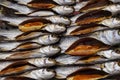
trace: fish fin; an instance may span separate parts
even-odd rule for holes
[[[95,54],[95,53],[100,51],[103,50],[109,49],[110,47],[111,46],[107,45],[96,39],[88,37],[84,38],[82,38],[74,42],[65,52],[66,54],[78,56],[86,56]]]
[[[82,69],[77,71],[68,76],[66,80],[96,80],[104,78],[108,76],[108,74],[102,71],[90,68],[84,68]]]
[[[3,80],[36,80],[28,77],[17,76],[15,77],[7,77]]]

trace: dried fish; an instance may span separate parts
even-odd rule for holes
[[[13,77],[6,77],[0,79],[2,80],[36,80],[31,78],[25,77],[15,76]]]
[[[119,47],[115,47],[114,49],[111,49],[103,51],[98,52],[97,55],[99,55],[109,59],[119,58],[120,56],[120,51]]]
[[[47,24],[51,24],[49,23],[53,24],[51,23],[60,24],[70,25],[71,21],[66,17],[58,16],[42,17],[31,17],[33,16],[29,17],[21,17],[15,16],[17,17],[6,16],[2,13],[0,13],[0,20],[7,21],[9,24],[21,27],[21,24],[25,24],[23,25],[27,24],[25,25],[30,24],[27,26],[32,25],[35,27],[34,25],[39,25],[41,27],[45,26]]]
[[[66,29],[65,25],[56,24],[52,24],[49,20],[41,19],[31,19],[26,21],[25,21],[19,25],[19,29],[23,32],[33,31],[38,30],[45,30],[52,33],[60,33],[65,31]],[[61,21],[60,23],[62,23]],[[49,18],[48,17],[48,19],[49,19]],[[54,17],[54,19],[55,19],[55,18]],[[59,22],[58,21],[58,23],[59,23]]]
[[[28,47],[28,49],[31,48],[29,49],[34,48],[38,48],[42,45],[48,45],[57,43],[59,41],[59,37],[55,36],[57,35],[51,35],[53,34],[49,35],[51,34],[47,35],[44,35],[38,38],[33,39],[35,38],[24,36],[26,37],[22,36],[24,37],[21,36],[16,38],[18,39],[14,41],[15,40],[7,40],[1,43],[0,47],[2,51],[6,51],[13,50],[17,48],[27,49]],[[24,40],[26,42],[22,43]],[[20,42],[16,42],[19,41],[20,41]]]
[[[96,32],[90,35],[92,36],[89,37],[92,37],[100,41],[101,41],[106,44],[111,45],[115,45],[120,43],[119,36],[120,38],[119,33],[119,29],[112,29],[114,30],[109,30]]]
[[[15,63],[10,65],[6,67],[0,71],[0,76],[4,76],[13,74],[13,75],[18,73],[22,73],[20,72],[30,70],[35,68],[35,66],[27,63],[25,62],[23,63]]]
[[[99,70],[101,70],[109,74],[115,74],[119,73],[120,70],[119,61],[115,61],[117,62],[109,62],[101,64],[93,65],[95,66],[89,66],[92,68]]]
[[[41,2],[41,0],[37,2],[32,2],[27,4],[27,6],[22,5],[10,2],[10,1],[5,0],[1,0],[0,3],[1,1],[0,5],[3,5],[4,6],[15,10],[18,11],[19,14],[25,14],[34,13],[32,12],[36,11],[36,9],[32,9],[34,8],[43,9],[50,9],[61,15],[66,15],[70,14],[74,12],[74,8],[71,6],[60,6],[56,4],[53,2],[49,3],[51,2],[47,0],[42,0]],[[27,7],[28,5],[29,7]],[[33,8],[29,8],[31,7]]]
[[[103,30],[113,29],[112,28],[99,24],[92,23],[90,24],[89,24],[78,26],[71,27],[67,28],[67,30],[64,35],[67,36],[74,35],[72,36],[76,35],[83,36],[83,35],[87,35],[91,33]]]
[[[72,21],[76,22],[70,25],[72,26],[77,26],[75,25],[80,26],[81,25],[93,23],[102,21],[103,20],[111,17],[112,16],[111,12],[103,10],[93,10],[95,11],[91,11],[86,13],[82,13],[82,15],[77,17],[76,19],[76,16],[72,18]]]
[[[98,40],[94,39],[95,38],[91,38],[87,37],[89,38],[83,38],[76,41],[65,50],[65,53],[70,55],[81,56],[86,56],[95,54],[97,52],[108,49],[111,47],[107,45],[106,45]]]
[[[35,79],[39,80],[37,79],[41,80],[45,79],[46,80],[53,78],[55,76],[55,72],[53,70],[45,69],[40,69],[32,71],[22,74],[21,76],[27,77]]]
[[[115,3],[119,3],[120,1],[118,0],[109,0]]]
[[[76,3],[76,0],[68,0],[70,1],[66,0],[49,0],[49,2],[53,2],[53,1],[60,5],[71,5]],[[25,4],[25,5],[30,3],[31,2],[35,1],[33,0],[26,0],[24,1],[14,0],[21,4]],[[39,2],[40,0],[37,1]]]
[[[86,5],[87,5],[89,1],[86,0],[86,1],[79,2],[77,3],[73,6],[76,12],[78,11]]]
[[[102,9],[112,4],[112,2],[108,0],[98,0],[100,1],[96,0],[92,0],[88,2],[85,6],[78,10],[81,12],[88,12],[89,11]]]
[[[78,71],[78,70],[82,68],[77,66],[71,66],[73,67],[67,66],[69,67],[59,67],[55,68],[56,76],[57,79],[63,79],[67,78],[67,76],[74,72]]]
[[[90,68],[86,68],[79,70],[71,74],[67,77],[67,80],[79,80],[77,79],[82,80],[96,80],[105,78],[109,75],[108,74],[102,71]]]
[[[98,0],[93,0],[92,2],[92,0],[88,2],[85,6],[78,10],[81,12],[86,12],[94,10],[99,10],[100,9],[109,11],[113,14],[115,14],[120,11],[119,7],[120,9],[120,4],[115,4],[109,0],[102,0],[96,1]]]
[[[19,14],[17,13],[21,14],[19,13],[24,14],[28,14],[34,11],[35,11],[35,9],[29,8],[28,7],[23,5],[19,5],[15,3],[9,2],[11,1],[4,0],[0,0],[0,5],[13,9],[19,12],[16,13]]]
[[[42,47],[35,49],[31,49],[31,46],[26,47],[25,49],[23,45],[23,48],[19,48],[12,50],[10,51],[12,52],[6,53],[1,53],[0,59],[20,59],[29,58],[42,57],[49,57],[54,55],[60,52],[60,48],[56,46],[48,46]],[[5,52],[4,50],[3,52]]]
[[[13,60],[14,61],[8,61],[0,62],[1,66],[0,67],[0,71],[6,67],[12,64],[19,63],[25,63],[25,62],[29,64],[31,64],[37,67],[47,67],[54,66],[56,63],[57,62],[53,59],[47,58],[35,58],[33,59],[34,58],[30,59],[18,60],[17,61]]]
[[[120,25],[120,19],[118,18],[108,18],[110,19],[106,19],[98,23],[101,24],[102,24],[111,28],[119,27]]]

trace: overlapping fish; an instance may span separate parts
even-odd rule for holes
[[[64,6],[66,5],[63,6],[57,5],[55,2],[51,0],[51,1],[46,0],[34,1],[27,4],[26,5],[28,6],[18,4],[5,0],[0,0],[1,3],[0,4],[1,5],[15,10],[18,11],[17,14],[19,13],[20,14],[26,14],[26,15],[34,12],[38,9],[46,9],[51,10],[53,11],[51,12],[52,11],[48,12],[51,13],[53,12],[53,14],[58,13],[56,14],[65,15],[72,14],[74,12],[74,8],[71,6]],[[42,14],[46,13],[47,10],[42,12],[44,13]],[[41,13],[41,10],[40,12],[38,11],[36,12]],[[37,9],[33,9],[36,8],[37,8]],[[47,14],[49,15],[51,14]]]

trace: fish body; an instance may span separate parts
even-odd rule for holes
[[[50,0],[49,2],[55,1],[54,2],[60,5],[71,5],[76,3],[76,0],[72,0],[66,1],[68,0]],[[25,4],[25,5],[33,1],[34,0],[26,0],[24,1],[14,0],[21,4]],[[39,1],[38,0],[38,2],[39,2]]]
[[[74,72],[78,71],[78,70],[82,68],[80,67],[76,66],[78,67],[74,66],[72,67],[57,67],[55,70],[56,74],[56,78],[59,79],[63,79],[68,78],[66,77]]]
[[[28,14],[34,11],[35,10],[27,7],[28,6],[20,5],[16,4],[6,0],[0,0],[1,3],[0,4],[1,5],[6,7],[9,8],[13,9],[17,11],[22,14]]]
[[[35,70],[28,72],[27,72],[21,75],[22,76],[31,78],[36,79],[42,80],[43,79],[47,79],[45,80],[53,78],[55,76],[55,72],[53,70],[43,69],[37,69],[39,70]]]
[[[110,19],[106,19],[98,23],[101,24],[102,24],[111,28],[115,28],[120,26],[120,22],[119,18],[108,18]]]
[[[1,0],[1,4],[0,5],[13,9],[17,11],[18,11],[19,14],[25,14],[26,15],[30,13],[34,13],[34,11],[36,11],[38,9],[47,9],[50,10],[48,9],[52,10],[61,15],[65,15],[72,14],[74,12],[74,8],[73,8],[70,6],[60,6],[53,2],[52,3],[48,3],[50,2],[46,0],[35,2],[33,2],[26,4],[28,6],[13,3],[9,1],[5,0]],[[34,8],[38,8],[36,9],[32,9]]]
[[[99,22],[106,19],[111,17],[112,15],[112,13],[108,11],[102,10],[92,10],[94,11],[87,12],[82,14],[81,12],[82,15],[81,15],[77,17],[76,16],[71,19],[74,20],[75,23],[71,24],[71,26],[78,26],[86,24],[94,23]]]
[[[101,41],[106,44],[110,45],[114,45],[120,43],[119,40],[120,42],[119,37],[119,29],[114,30],[113,28],[113,30],[109,30],[97,32],[93,33],[94,34],[90,36],[94,38],[95,38]]]
[[[47,67],[54,66],[56,64],[55,60],[48,58],[37,58],[33,59],[34,58],[30,59],[18,60],[14,61],[16,60],[10,61],[8,61],[0,62],[1,66],[0,67],[0,71],[6,67],[10,65],[15,63],[19,63],[26,62],[33,65],[37,67]]]
[[[58,54],[60,52],[60,48],[56,46],[44,46],[46,47],[41,47],[38,49],[32,49],[32,52],[30,49],[30,51],[22,49],[25,50],[21,52],[19,51],[20,49],[19,48],[15,50],[12,51],[14,52],[2,53],[1,54],[0,60],[1,59],[9,59],[7,60],[14,59],[20,59],[29,58],[42,57],[48,57]],[[28,48],[27,47],[27,49],[28,49]],[[4,52],[4,51],[3,50],[3,52]],[[15,51],[16,51],[16,52],[15,53]]]
[[[120,47],[113,49],[111,49],[107,50],[98,52],[97,55],[104,56],[106,58],[110,59],[119,58],[120,55],[119,52],[120,54],[119,50],[120,52],[119,48]]]

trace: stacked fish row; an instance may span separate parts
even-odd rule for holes
[[[119,47],[120,39],[120,31],[119,27],[120,23],[120,15],[119,17],[120,5],[119,0],[0,0],[0,18],[1,22],[0,29],[1,29],[0,34],[0,80],[47,80],[52,79],[50,80],[56,79],[56,80],[60,79],[73,80],[89,80],[108,79],[112,80],[117,78],[115,75],[120,73],[119,56],[120,58],[120,45]]]

